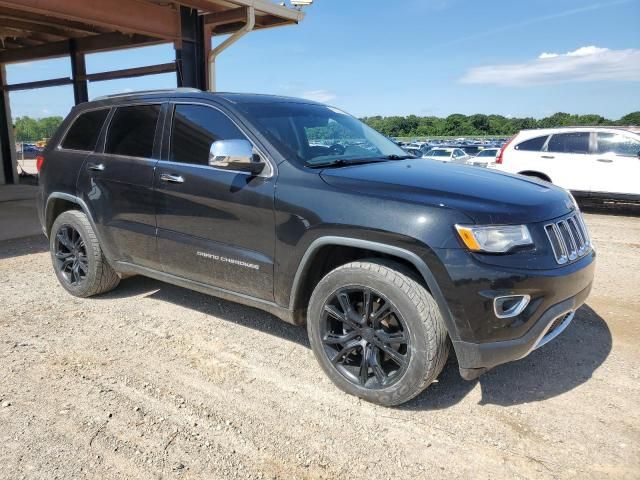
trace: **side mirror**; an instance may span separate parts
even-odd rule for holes
[[[260,173],[264,170],[265,164],[253,150],[252,144],[247,140],[220,140],[215,142],[210,146],[209,165],[216,168],[243,172],[255,175]]]

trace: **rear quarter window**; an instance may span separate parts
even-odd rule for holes
[[[83,113],[76,118],[67,132],[60,146],[64,149],[87,151],[92,151],[94,150],[103,125],[109,112],[109,109],[101,109],[99,110],[94,110]]]
[[[533,138],[520,143],[515,146],[514,149],[520,151],[541,151],[548,137],[548,135],[542,136]]]

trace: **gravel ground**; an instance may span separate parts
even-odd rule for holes
[[[357,478],[640,478],[640,375],[638,370],[640,334],[640,218],[587,214],[587,220],[599,254],[596,282],[591,296],[570,327],[557,340],[520,361],[499,367],[473,382],[462,381],[452,359],[438,381],[408,405],[394,409],[378,407],[339,392],[322,373],[309,348],[304,329],[284,324],[266,313],[140,277],[124,280],[116,291],[98,298],[83,300],[71,297],[56,283],[43,237],[0,242],[0,478],[324,478],[328,479]]]

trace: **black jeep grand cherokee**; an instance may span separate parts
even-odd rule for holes
[[[594,252],[577,206],[567,191],[538,180],[409,157],[394,143],[338,109],[304,100],[269,96],[174,90],[107,97],[75,107],[38,161],[40,168],[39,216],[50,243],[53,265],[60,283],[73,295],[85,297],[109,291],[126,275],[140,274],[262,309],[296,325],[306,322],[311,345],[320,365],[340,389],[376,403],[393,406],[410,400],[438,377],[452,345],[463,377],[471,380],[496,365],[521,358],[563,332],[590,291],[594,272]]]

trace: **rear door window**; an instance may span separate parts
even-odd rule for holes
[[[589,152],[589,142],[590,132],[569,132],[571,133],[554,134],[549,141],[547,149],[548,152],[563,153],[576,153],[585,154]]]
[[[134,157],[151,158],[153,154],[153,149],[156,127],[161,109],[161,105],[137,105],[117,108],[110,123],[105,146],[105,153]]]
[[[541,151],[548,137],[548,135],[542,136],[533,138],[520,143],[515,146],[515,150],[524,151]]]
[[[67,132],[65,137],[60,146],[65,149],[84,151],[92,151],[94,150],[104,122],[109,112],[109,108],[90,111],[83,113],[77,117]]]
[[[597,133],[597,153],[600,154],[612,153],[624,156],[638,156],[640,153],[640,141],[634,139],[625,135],[613,133]]]

